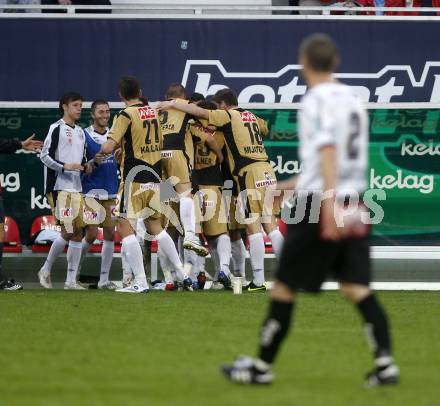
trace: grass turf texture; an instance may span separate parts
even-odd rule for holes
[[[276,367],[277,379],[271,387],[245,387],[229,384],[218,372],[219,363],[232,360],[237,353],[255,354],[258,331],[267,307],[266,295],[258,293],[235,296],[228,292],[196,292],[192,293],[154,292],[147,295],[118,294],[111,292],[24,291],[20,292],[1,292],[0,297],[1,320],[0,339],[2,343],[0,377],[2,385],[0,400],[1,405],[212,405],[417,405],[439,405],[440,359],[440,303],[438,293],[418,292],[385,292],[378,294],[391,315],[396,354],[402,373],[401,386],[394,388],[364,389],[361,384],[364,373],[372,366],[370,353],[364,338],[358,313],[333,291],[316,297],[301,294],[292,331],[283,348]]]

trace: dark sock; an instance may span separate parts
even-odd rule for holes
[[[294,303],[289,303],[272,300],[270,307],[268,316],[262,327],[260,339],[259,358],[263,361],[269,364],[272,364],[276,356],[281,344],[288,332],[292,313],[294,308]]]
[[[359,310],[362,315],[365,322],[366,333],[373,346],[374,354],[376,358],[382,357],[391,356],[391,343],[387,315],[373,293],[366,298],[357,304]]]
[[[6,280],[8,280],[7,279],[6,275],[3,274],[2,269],[2,265],[3,249],[4,245],[3,242],[0,242],[0,282]]]

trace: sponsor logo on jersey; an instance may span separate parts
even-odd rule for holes
[[[161,151],[161,158],[166,158],[164,159],[172,158],[173,156],[173,151]]]
[[[62,218],[72,218],[73,216],[73,210],[70,206],[69,208],[63,208],[60,210],[60,214]]]
[[[191,125],[193,128],[203,132],[208,135],[214,135],[215,132],[216,131],[207,127],[205,127],[199,124],[196,123]]]
[[[215,94],[218,90],[229,87],[237,91],[239,103],[259,102],[272,103],[285,103],[298,102],[308,89],[300,76],[301,65],[287,65],[274,72],[258,72],[232,71],[224,66],[221,60],[187,60],[184,70],[181,84],[187,89],[189,93],[198,92],[206,96]],[[427,61],[424,66],[398,65],[385,65],[374,72],[339,72],[335,74],[336,78],[351,86],[364,102],[440,102],[440,61]]]
[[[204,207],[207,208],[212,208],[216,207],[216,202],[211,200],[205,200],[204,203]]]
[[[277,183],[276,179],[272,178],[271,174],[268,172],[264,172],[263,176],[266,179],[257,181],[255,183],[256,188],[268,187],[269,186],[274,185]]]
[[[240,114],[242,122],[255,122],[257,121],[255,115],[252,113],[248,111],[242,111],[244,112],[240,112]]]
[[[151,108],[149,106],[145,106],[143,107],[139,107],[137,108],[139,116],[141,120],[146,120],[155,118],[155,111]]]
[[[86,221],[96,221],[98,218],[98,213],[89,209],[85,208],[83,210],[83,219]]]

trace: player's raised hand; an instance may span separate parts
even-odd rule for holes
[[[83,165],[79,164],[71,163],[65,163],[64,166],[64,170],[73,171],[80,171],[84,170],[84,169]]]
[[[43,146],[43,142],[38,140],[34,140],[35,134],[32,134],[31,136],[21,143],[23,149],[31,151],[35,151],[40,150]]]

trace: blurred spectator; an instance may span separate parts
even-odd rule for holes
[[[41,5],[101,5],[111,5],[110,0],[51,0],[41,0]],[[90,10],[80,9],[75,12],[80,13],[111,13],[111,10],[106,10],[92,9]],[[46,10],[42,12],[51,13],[66,13],[66,10]]]

